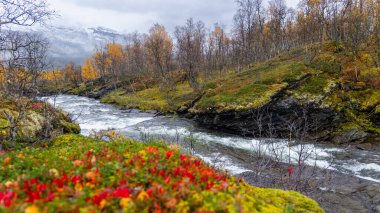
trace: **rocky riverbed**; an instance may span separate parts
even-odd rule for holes
[[[362,179],[351,175],[347,175],[329,170],[324,170],[313,168],[309,168],[310,171],[306,172],[304,179],[299,183],[304,185],[306,181],[310,185],[305,187],[301,190],[306,195],[317,201],[326,212],[337,213],[375,213],[380,212],[380,184],[375,182]],[[236,176],[243,178],[249,183],[256,186],[273,188],[274,187],[279,187],[279,183],[285,182],[283,189],[286,188],[289,178],[290,177],[284,177],[285,164],[282,168],[272,168],[261,174],[259,178],[257,178],[257,174],[253,172],[245,172]],[[313,175],[311,176],[307,173],[313,171]],[[296,180],[292,184],[298,184]]]

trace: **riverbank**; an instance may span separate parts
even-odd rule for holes
[[[302,192],[304,194],[318,202],[323,209],[328,213],[344,212],[347,213],[372,213],[380,212],[380,183],[367,180],[335,171],[331,170],[307,166],[302,173],[302,178],[297,181],[297,172],[289,176],[288,170],[289,166],[288,164],[282,164],[274,163],[258,174],[257,172],[249,171],[236,175],[237,177],[242,178],[250,184],[255,186],[267,188],[279,187],[282,188],[291,188],[298,187]]]

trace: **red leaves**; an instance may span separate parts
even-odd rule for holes
[[[130,189],[126,187],[120,187],[118,188],[114,191],[113,196],[117,198],[126,198],[130,197],[130,193],[131,193]]]
[[[27,194],[27,198],[26,202],[31,203],[32,203],[36,200],[41,200],[42,198],[42,194],[47,188],[46,184],[40,184],[38,180],[34,179],[32,179],[28,181],[24,181],[24,186],[23,188],[26,194]]]
[[[213,182],[209,182],[206,184],[206,188],[205,189],[207,190],[211,190],[213,187],[215,183]]]
[[[10,191],[6,190],[3,194],[3,192],[0,192],[0,203],[2,202],[5,207],[9,207],[11,204],[14,197],[15,199],[16,195],[14,191]]]
[[[92,154],[92,152],[91,151],[87,151],[86,156],[87,160],[89,160],[89,159]]]
[[[149,153],[155,154],[159,152],[159,150],[157,148],[153,147],[146,147],[144,150]]]
[[[182,174],[182,170],[180,166],[178,166],[173,169],[173,174],[176,176],[181,176]]]
[[[180,158],[182,162],[187,160],[187,156],[181,154],[180,157]]]
[[[110,192],[108,191],[104,191],[98,194],[93,196],[91,200],[93,204],[99,206],[102,201],[103,200],[107,199],[110,195]]]
[[[55,196],[55,194],[51,192],[49,194],[48,192],[47,201],[49,201],[49,202],[54,200]]]
[[[170,158],[174,155],[174,152],[172,150],[168,150],[167,152],[166,150],[166,159],[168,160]]]
[[[31,105],[30,105],[33,110],[38,110],[43,109],[41,108],[45,105],[44,104],[43,102],[34,102],[36,103],[31,103]]]
[[[52,181],[52,183],[56,185],[59,188],[64,188],[62,187],[68,183],[68,178],[66,174],[64,173],[63,173],[61,178],[57,178]]]
[[[164,179],[166,180],[164,180],[166,184],[169,184],[171,180],[171,176],[170,175],[166,178]]]
[[[293,169],[294,170],[293,166],[289,166],[288,169],[288,174],[290,177],[293,173]]]
[[[202,161],[198,160],[195,160],[194,163],[195,166],[201,166],[202,165]]]
[[[131,190],[128,188],[124,186],[122,186],[115,189],[116,190],[108,189],[107,189],[95,195],[91,198],[91,202],[95,205],[99,206],[103,200],[106,200],[112,198],[129,198],[131,193]]]
[[[76,175],[72,177],[71,180],[71,181],[74,185],[81,182],[82,181],[82,177],[80,175]]]

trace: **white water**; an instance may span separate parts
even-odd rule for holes
[[[267,139],[258,139],[242,137],[215,132],[211,132],[198,127],[191,121],[173,116],[163,116],[155,117],[154,114],[146,113],[135,110],[130,111],[126,110],[120,110],[113,106],[101,103],[97,100],[83,97],[68,95],[58,95],[60,96],[44,98],[50,103],[58,107],[71,114],[72,117],[81,127],[83,135],[88,135],[95,131],[106,130],[113,129],[132,138],[139,139],[143,139],[148,137],[159,138],[176,143],[182,141],[183,144],[190,146],[189,140],[194,142],[195,150],[195,154],[202,158],[204,161],[229,171],[233,174],[238,174],[245,171],[249,171],[249,163],[237,158],[229,153],[233,151],[237,152],[242,151],[253,154],[259,151],[263,154],[271,156],[277,155],[280,161],[294,163],[298,162],[300,150],[303,149],[307,157],[301,157],[302,161],[311,166],[315,165],[322,168],[326,168],[357,176],[369,180],[380,182],[380,153],[371,152],[352,149],[345,150],[340,148],[320,146],[310,144],[294,146],[289,146],[287,140]]]

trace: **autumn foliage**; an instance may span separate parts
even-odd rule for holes
[[[82,67],[81,73],[84,80],[89,80],[97,78],[99,75],[97,71],[96,71],[94,66],[92,60],[88,58],[85,63]]]

